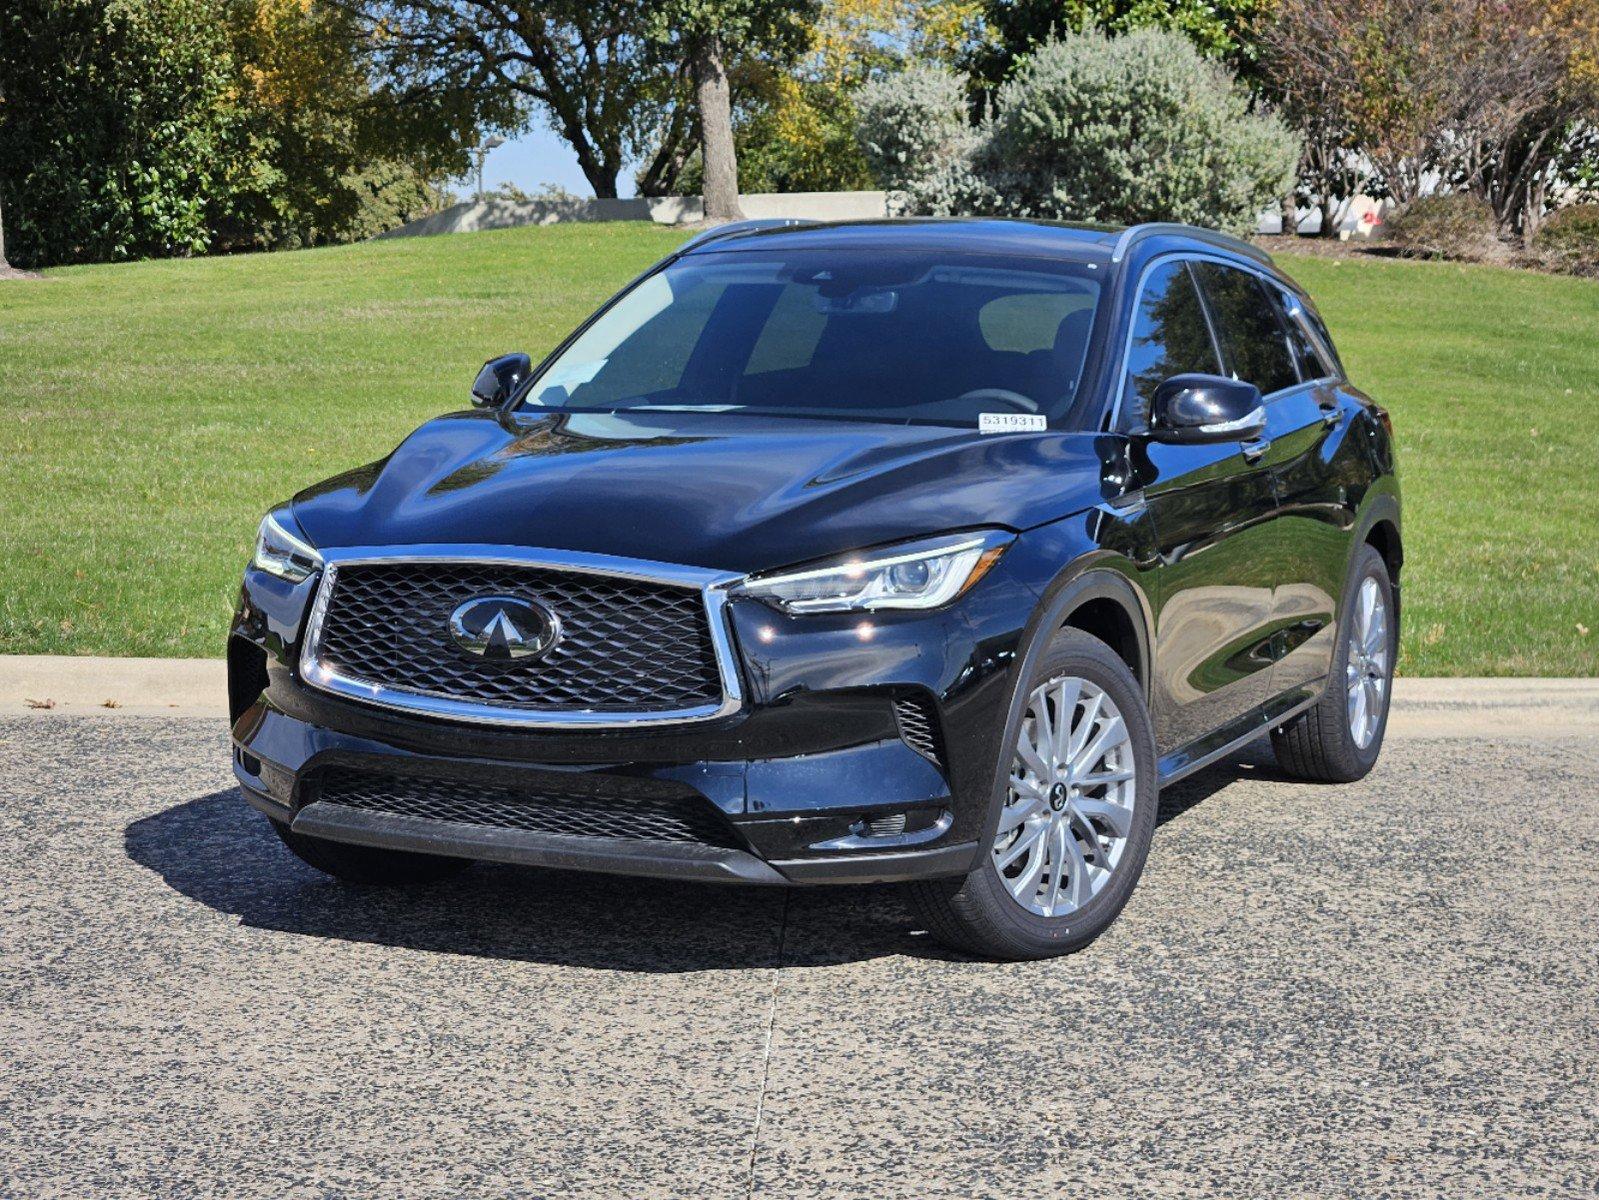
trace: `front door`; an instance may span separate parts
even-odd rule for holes
[[[1134,438],[1134,475],[1150,514],[1159,559],[1155,574],[1156,624],[1151,703],[1163,771],[1175,770],[1238,734],[1269,697],[1273,649],[1273,596],[1282,570],[1272,525],[1275,507],[1269,446],[1239,442],[1179,447]],[[1118,420],[1120,431],[1137,434],[1147,427],[1148,406],[1160,381],[1180,373],[1221,374],[1224,367],[1191,266],[1181,259],[1159,262],[1145,277],[1137,301]]]

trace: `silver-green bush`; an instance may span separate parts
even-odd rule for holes
[[[1251,230],[1259,212],[1275,203],[1292,186],[1300,151],[1299,139],[1278,118],[1259,112],[1223,66],[1202,57],[1182,34],[1149,27],[1111,38],[1095,31],[1069,35],[1038,48],[999,91],[997,116],[976,156],[976,169],[1013,214],[1112,223],[1171,220],[1241,232]]]
[[[991,210],[994,202],[971,164],[986,132],[968,124],[964,79],[956,73],[934,66],[913,66],[894,74],[865,83],[856,97],[857,138],[875,179],[890,192],[894,211],[922,215],[946,215]]]

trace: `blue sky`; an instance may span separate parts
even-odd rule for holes
[[[561,138],[547,127],[541,118],[535,117],[533,128],[489,153],[484,170],[485,188],[492,189],[507,181],[527,192],[533,192],[543,183],[554,182],[575,195],[592,196],[593,192],[578,165],[575,155]],[[451,186],[465,200],[475,188],[475,179],[455,180]],[[619,191],[623,197],[634,195],[630,169],[618,179]]]

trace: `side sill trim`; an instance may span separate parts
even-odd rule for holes
[[[1268,705],[1256,710],[1257,721],[1248,731],[1219,747],[1167,773],[1160,774],[1159,782],[1162,787],[1168,786],[1213,764],[1220,759],[1232,754],[1267,733],[1272,727],[1285,723],[1317,703],[1322,696],[1318,693],[1279,713],[1271,713]]]

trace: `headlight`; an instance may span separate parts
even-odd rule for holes
[[[929,610],[947,604],[979,580],[1013,541],[1013,534],[992,530],[957,534],[854,554],[815,568],[751,578],[742,585],[742,593],[774,602],[791,614],[891,609]]]
[[[291,582],[300,583],[322,566],[322,560],[317,551],[300,537],[292,533],[285,527],[285,523],[293,523],[284,509],[265,515],[260,525],[251,562],[252,567]]]

